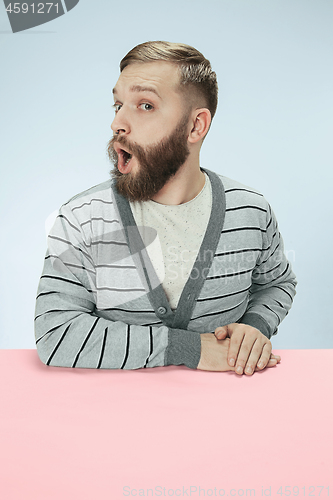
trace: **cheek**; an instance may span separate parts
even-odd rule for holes
[[[158,113],[147,116],[132,116],[131,133],[129,139],[134,142],[137,142],[140,146],[144,147],[158,143],[171,135],[174,131],[182,116],[178,113]]]
[[[138,134],[143,133],[143,131],[148,132],[155,135],[155,136],[162,135],[163,135],[163,130],[165,130],[168,126],[168,122],[165,120],[162,121],[159,119],[151,117],[149,120],[140,121],[137,125],[138,129]]]

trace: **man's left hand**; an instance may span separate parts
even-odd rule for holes
[[[227,337],[231,337],[227,359],[229,366],[236,366],[235,373],[242,374],[252,375],[256,368],[260,370],[266,367],[272,357],[276,359],[278,364],[280,356],[271,356],[272,345],[269,339],[257,329],[248,325],[237,323],[231,324],[216,328],[215,335],[218,340],[222,340]]]

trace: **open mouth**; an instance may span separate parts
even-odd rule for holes
[[[121,148],[121,153],[123,161],[123,165],[126,166],[128,164],[132,157],[132,154],[131,154],[126,151],[122,149]]]
[[[131,153],[119,145],[114,144],[114,148],[118,156],[118,168],[120,172],[124,174],[128,173],[131,169],[131,165],[130,165],[132,157],[133,157],[132,153]]]

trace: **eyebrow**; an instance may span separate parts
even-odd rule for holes
[[[130,91],[135,92],[150,92],[155,94],[161,99],[160,95],[159,94],[156,90],[155,88],[147,86],[136,85],[132,85],[134,86],[130,87]],[[114,94],[118,93],[117,92],[116,86],[114,89],[113,87],[112,93]]]

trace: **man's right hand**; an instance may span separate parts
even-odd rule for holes
[[[219,341],[213,333],[205,333],[201,335],[201,357],[197,369],[208,371],[235,371],[235,367],[230,367],[227,361],[228,348],[229,350],[230,337]],[[280,360],[278,356],[271,354],[271,357],[266,367],[271,367],[276,365]],[[256,366],[255,371],[261,371]]]

